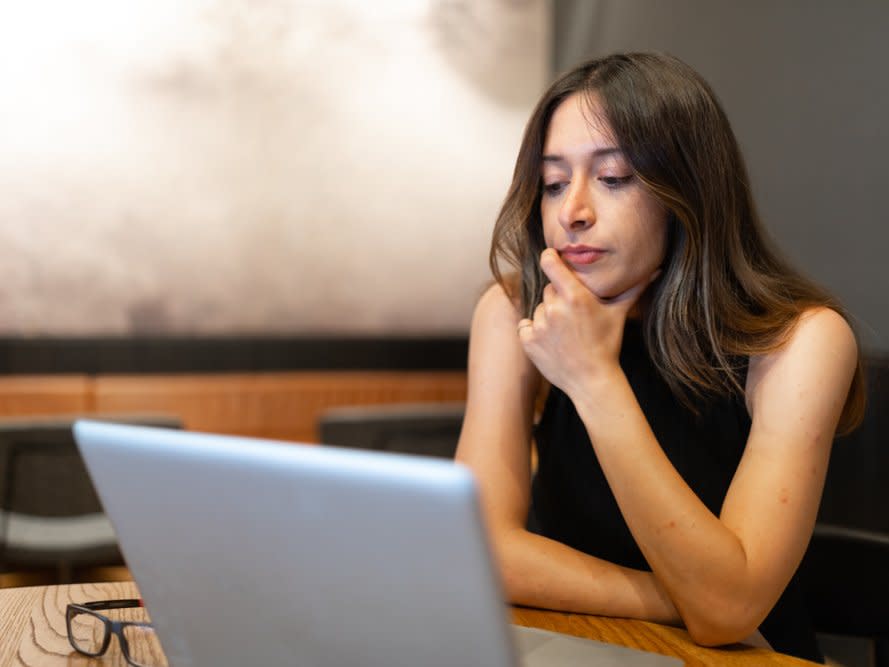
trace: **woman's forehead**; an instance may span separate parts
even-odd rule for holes
[[[613,132],[606,118],[603,107],[597,97],[578,93],[574,93],[559,104],[552,114],[545,137],[543,155],[545,162],[554,157],[566,157],[574,153],[614,154],[619,151]]]

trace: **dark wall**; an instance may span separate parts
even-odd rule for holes
[[[721,98],[747,158],[755,194],[766,225],[784,251],[799,267],[833,291],[853,313],[866,351],[884,356],[889,350],[889,272],[886,268],[889,249],[889,50],[889,3],[878,1],[833,2],[806,0],[731,2],[727,0],[555,0],[554,66],[558,72],[585,58],[617,51],[652,50],[669,52],[687,61],[707,78]]]
[[[465,336],[451,337],[387,337],[383,338],[333,337],[245,337],[187,338],[161,337],[55,339],[51,338],[0,338],[0,375],[23,374],[63,374],[249,372],[299,370],[462,370],[466,368],[469,341]]]

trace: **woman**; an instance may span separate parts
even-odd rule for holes
[[[509,192],[495,227],[490,263],[498,282],[481,297],[473,317],[469,362],[469,397],[457,457],[474,470],[508,597],[519,604],[685,625],[693,639],[704,646],[765,639],[778,651],[821,661],[794,577],[813,529],[835,431],[853,428],[863,413],[863,383],[855,337],[839,304],[781,260],[766,242],[751,197],[747,173],[727,119],[709,86],[690,68],[673,57],[627,53],[585,63],[557,80],[541,99],[526,129]],[[549,387],[540,423],[533,427],[536,396]],[[531,436],[537,444],[538,463],[532,484]],[[501,274],[501,259],[513,265],[518,275]],[[534,532],[525,528],[532,505]]]

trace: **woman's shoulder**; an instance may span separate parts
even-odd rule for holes
[[[825,391],[830,385],[844,385],[841,390],[843,396],[847,392],[850,380],[858,364],[858,344],[853,330],[846,318],[836,310],[825,306],[807,308],[800,314],[778,346],[768,352],[750,357],[747,384],[748,399],[763,384],[780,384],[789,387],[796,380],[807,378],[811,382],[819,378]]]
[[[539,375],[524,352],[516,329],[522,317],[516,302],[498,282],[486,289],[478,301],[473,318],[470,336],[469,373],[471,385],[480,378],[487,387],[498,386],[527,387],[532,397],[539,383]]]
[[[514,329],[522,317],[518,299],[514,296],[515,291],[495,281],[483,292],[476,305],[473,320],[473,328],[478,324],[495,324],[510,325]]]
[[[857,360],[857,341],[852,328],[846,318],[835,309],[825,306],[809,307],[800,313],[778,346],[766,353],[751,358],[751,364],[782,357],[828,352],[833,356],[848,356],[850,361]]]

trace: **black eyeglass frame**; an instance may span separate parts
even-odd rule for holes
[[[66,608],[66,626],[69,642],[74,650],[81,654],[93,657],[99,657],[106,653],[110,645],[112,635],[116,635],[120,644],[123,655],[127,663],[136,667],[149,667],[132,659],[129,650],[129,644],[123,632],[124,628],[132,626],[152,628],[152,624],[148,622],[120,621],[115,621],[98,612],[116,609],[134,608],[145,607],[142,599],[121,599],[119,600],[99,601],[80,603],[69,603]],[[105,628],[104,636],[101,646],[96,652],[89,652],[76,645],[72,632],[71,623],[74,617],[84,614],[100,620]]]

